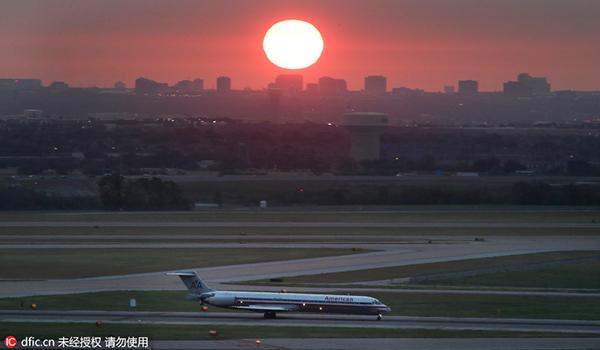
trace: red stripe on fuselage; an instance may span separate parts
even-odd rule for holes
[[[348,307],[366,309],[383,309],[385,310],[388,306],[370,305],[367,306],[363,305],[337,304],[315,303],[308,303],[286,302],[278,302],[264,301],[266,302],[251,301],[237,300],[235,305],[245,305],[243,304],[250,305],[293,305],[303,307],[313,306],[324,307]]]

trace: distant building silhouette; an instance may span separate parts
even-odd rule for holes
[[[0,79],[0,89],[17,90],[36,90],[41,88],[41,79]]]
[[[319,79],[318,88],[320,93],[325,95],[336,94],[341,94],[347,92],[347,82],[343,79],[335,79],[327,76]]]
[[[519,82],[514,81],[510,81],[503,84],[503,91],[505,96],[517,98],[522,97],[528,97],[532,96],[531,89],[527,86]]]
[[[541,94],[545,94],[550,92],[550,84],[547,83],[547,79],[544,77],[532,77],[527,73],[523,73],[518,75],[518,82],[523,84],[529,87],[534,95]]]
[[[67,83],[63,82],[53,82],[49,87],[50,90],[55,91],[65,91],[69,89],[69,85]]]
[[[365,80],[364,91],[368,93],[374,94],[378,94],[385,93],[387,90],[387,82],[386,77],[380,76],[369,76],[365,78]]]
[[[204,80],[202,79],[196,78],[198,79],[194,79],[193,84],[193,90],[197,92],[203,91],[204,89]]]
[[[314,95],[318,94],[319,90],[319,84],[317,83],[307,83],[306,86],[306,92],[309,94]]]
[[[221,77],[218,77],[217,80],[217,91],[222,93],[231,91],[231,79],[228,77],[223,77],[225,76]]]
[[[277,76],[274,83],[269,84],[269,88],[280,89],[284,95],[295,95],[303,91],[303,76],[298,74],[283,74]]]
[[[444,93],[455,93],[455,87],[453,86],[444,86]]]
[[[518,75],[518,81],[510,81],[504,84],[504,94],[509,97],[530,97],[536,95],[540,95],[550,93],[550,84],[547,83],[547,79],[543,77],[535,78],[537,77],[532,77],[527,73],[523,73]]]
[[[397,88],[392,88],[392,94],[395,95],[413,95],[420,94],[424,93],[424,90],[418,89],[412,89],[404,87],[399,87]]]
[[[193,87],[193,82],[189,80],[183,80],[174,85],[174,88],[175,90],[181,92],[190,92],[194,90]]]
[[[118,90],[125,90],[126,88],[126,84],[120,81],[119,81],[114,84],[114,88]]]
[[[459,81],[458,90],[459,94],[477,94],[478,92],[478,81],[469,80],[465,80],[463,81]]]
[[[158,83],[152,80],[141,77],[135,80],[135,93],[138,94],[144,94],[153,95],[158,93]]]

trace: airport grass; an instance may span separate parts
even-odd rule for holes
[[[294,338],[343,338],[347,339],[366,338],[568,338],[592,338],[598,335],[593,333],[512,332],[504,331],[497,331],[418,329],[389,329],[367,328],[323,327],[237,326],[216,325],[212,326],[202,325],[171,325],[149,324],[119,324],[103,323],[100,327],[93,323],[16,323],[0,322],[0,334],[14,336],[20,341],[26,337],[34,337],[38,339],[54,339],[58,345],[58,339],[65,337],[101,337],[104,344],[105,337],[147,337],[149,341],[158,340],[224,340]],[[248,347],[256,347],[256,343],[248,341]],[[210,331],[217,331],[217,336],[209,335]]]
[[[386,241],[393,239],[404,239],[414,237],[425,239],[433,238],[434,242],[447,237],[459,236],[464,237],[513,236],[539,236],[568,235],[577,236],[600,235],[598,228],[517,228],[489,227],[483,228],[426,227],[273,227],[193,227],[115,226],[91,225],[82,227],[0,227],[0,234],[3,240],[26,240],[30,243],[37,243],[41,241],[56,240],[53,236],[65,236],[60,240],[100,240],[105,241],[117,238],[121,241],[128,241],[121,236],[147,236],[131,239],[171,241],[178,240],[171,236],[186,236],[185,239],[201,239],[218,240],[219,238],[206,238],[206,236],[217,236],[225,238],[237,238],[241,240],[255,236],[270,236],[274,239],[286,240],[288,236],[301,235],[317,240],[322,236],[331,236],[338,242],[352,239],[356,236],[362,238],[369,236],[369,242]],[[36,236],[34,241],[27,236]],[[46,236],[47,238],[36,238]]]
[[[563,252],[553,252],[517,255],[479,259],[474,259],[383,268],[290,277],[284,279],[286,286],[313,285],[319,284],[354,283],[389,280],[422,275],[437,274],[502,267],[580,258],[600,256],[600,251],[565,251]],[[458,279],[438,280],[422,283],[430,285],[458,285],[481,286],[522,287],[531,288],[577,288],[600,289],[600,280],[588,277],[600,275],[600,263],[590,263],[531,270],[489,274]],[[274,283],[269,280],[248,281],[244,284],[259,285],[281,285],[281,283]],[[554,271],[561,272],[554,275]]]
[[[387,242],[397,240],[416,240],[420,243],[426,242],[431,239],[436,243],[443,242],[445,237],[452,238],[457,236],[473,238],[495,236],[549,236],[560,235],[587,236],[600,235],[598,228],[504,228],[500,227],[474,228],[404,227],[261,227],[180,227],[130,226],[126,227],[91,225],[82,227],[0,227],[0,234],[4,243],[13,242],[32,244],[49,242],[68,241],[100,241],[104,242],[114,240],[120,242],[134,241],[138,242],[155,241],[163,242],[192,241],[202,240],[212,242],[237,240],[241,241],[251,239],[259,242],[268,240],[289,241],[291,236],[305,236],[304,240],[313,241],[329,240],[340,243],[367,239],[367,243]],[[176,236],[187,236],[181,240]],[[255,236],[267,237],[269,238],[256,238]]]
[[[70,249],[0,249],[0,278],[11,279],[67,279],[132,274],[193,268],[302,259],[344,255],[358,253],[350,249],[334,249],[272,248],[245,248],[134,248],[120,248],[112,249],[92,248]]]
[[[403,316],[450,317],[541,319],[600,320],[600,304],[597,297],[592,296],[588,297],[574,296],[568,297],[513,295],[482,294],[430,293],[405,293],[400,294],[371,292],[369,295],[377,298],[392,308],[392,315]]]
[[[600,320],[600,304],[597,297],[568,296],[570,297],[483,294],[431,293],[417,292],[413,293],[369,292],[368,295],[377,298],[392,309],[391,316],[472,317],[495,318],[553,319]],[[140,311],[189,312],[202,312],[199,303],[185,299],[186,291],[116,291],[62,295],[35,296],[0,299],[0,309],[29,309],[33,303],[38,310],[71,310]],[[245,311],[223,309],[209,306],[209,312],[243,312]],[[130,299],[136,299],[136,308],[129,307]],[[355,292],[345,291],[336,294],[344,295],[348,293],[359,294]]]
[[[579,289],[600,290],[600,271],[600,262],[576,264],[567,266],[549,267],[532,270],[522,271],[499,272],[497,273],[433,281],[421,282],[425,285],[450,286],[482,286],[504,288],[508,287],[513,288],[560,288]]]
[[[88,222],[92,223],[113,222],[358,222],[438,223],[442,222],[455,223],[500,223],[504,222],[521,223],[590,223],[594,220],[600,221],[600,210],[596,207],[567,208],[563,207],[491,206],[440,206],[418,207],[405,206],[373,207],[365,206],[359,207],[339,206],[337,207],[320,207],[284,208],[262,210],[257,208],[239,208],[219,210],[215,209],[185,212],[158,213],[126,212],[119,213],[109,212],[77,213],[43,212],[8,212],[0,213],[0,221],[40,222]]]

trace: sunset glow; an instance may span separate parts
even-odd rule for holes
[[[0,78],[40,78],[46,86],[55,81],[63,81],[73,86],[89,86],[110,87],[121,80],[131,87],[137,78],[144,77],[171,84],[197,77],[204,79],[210,89],[219,76],[231,76],[233,89],[264,89],[279,74],[303,66],[299,63],[275,65],[263,45],[265,34],[273,24],[286,19],[299,19],[311,23],[321,34],[325,42],[322,56],[312,57],[317,63],[295,72],[304,75],[304,83],[315,83],[323,76],[345,79],[350,90],[362,90],[365,77],[371,75],[387,76],[389,88],[404,87],[438,91],[461,80],[478,80],[480,91],[501,91],[504,83],[524,72],[540,77],[547,77],[554,90],[600,90],[600,20],[600,0],[543,0],[513,1],[381,0],[275,1],[203,0],[187,1],[129,0],[82,1],[68,0],[40,1],[0,1]],[[304,55],[306,50],[297,43],[290,48],[296,50],[285,61]]]
[[[300,69],[308,67],[315,63],[319,58],[323,50],[324,45],[323,40],[318,30],[311,24],[303,21],[295,20],[286,20],[275,24],[266,33],[263,43],[264,50],[269,60],[274,64],[282,68],[291,69]]]

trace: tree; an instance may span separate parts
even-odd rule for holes
[[[179,187],[175,182],[169,181],[164,181],[155,177],[151,179],[141,178],[126,184],[124,191],[126,198],[125,204],[127,209],[134,210],[190,210],[190,201],[183,197],[182,193]]]
[[[124,177],[119,174],[112,174],[103,176],[97,184],[99,188],[100,193],[101,201],[104,207],[108,210],[119,210],[123,208],[125,203],[124,188]]]

